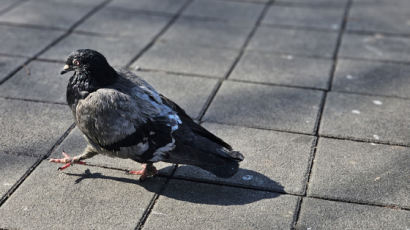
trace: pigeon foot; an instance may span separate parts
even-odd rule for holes
[[[86,165],[86,162],[80,161],[77,157],[71,158],[68,154],[63,151],[62,153],[64,157],[64,158],[59,159],[53,158],[50,159],[49,162],[60,163],[66,164],[63,166],[58,168],[58,170],[63,170],[69,167],[74,164],[81,164]]]
[[[148,177],[150,177],[156,175],[158,171],[157,170],[152,164],[143,164],[142,167],[143,169],[136,171],[129,171],[128,173],[136,175],[140,175],[139,181],[143,181]]]

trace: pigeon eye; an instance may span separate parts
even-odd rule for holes
[[[73,62],[73,64],[78,66],[80,64],[78,60],[76,59],[74,59]]]

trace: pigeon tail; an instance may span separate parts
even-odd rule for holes
[[[228,158],[224,159],[224,164],[219,165],[214,164],[208,165],[196,165],[196,166],[201,168],[214,174],[215,176],[223,178],[227,178],[231,177],[238,171],[239,167],[239,161],[235,159],[226,159]],[[238,152],[234,152],[240,155],[243,155]]]

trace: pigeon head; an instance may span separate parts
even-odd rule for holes
[[[100,82],[110,82],[116,78],[116,74],[115,70],[111,67],[104,56],[100,53],[94,50],[88,49],[80,49],[73,52],[69,55],[67,59],[64,67],[60,74],[64,74],[71,71],[75,71],[75,72],[93,79]]]

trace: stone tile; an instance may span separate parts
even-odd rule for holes
[[[206,114],[204,120],[209,121],[214,121],[221,123],[230,124],[267,129],[276,129],[307,133],[313,133],[319,107],[323,93],[318,91],[271,86],[234,82],[224,82],[221,87]]]
[[[133,0],[116,0],[110,2],[107,7],[114,7],[123,9],[128,10],[140,10],[157,12],[170,13],[175,13],[179,10],[185,5],[188,0],[141,0],[137,1]]]
[[[0,131],[0,138],[3,142],[0,146],[0,152],[8,154],[31,156],[40,156],[46,154],[73,122],[72,114],[69,110],[68,106],[51,104],[27,102],[23,101],[0,99]]]
[[[353,58],[360,58],[374,60],[397,61],[410,62],[410,53],[405,51],[410,50],[410,38],[403,37],[385,36],[380,34],[370,35],[365,35],[353,34],[345,33],[342,42],[339,54],[340,57]]]
[[[0,86],[0,96],[27,99],[32,99],[53,102],[65,103],[66,91],[66,86],[68,82],[68,76],[61,77],[59,73],[63,66],[63,64],[57,63],[47,63],[35,61],[25,66],[10,79]]]
[[[143,229],[193,229],[191,228],[200,229],[271,229],[273,225],[278,229],[288,229],[290,228],[298,197],[266,192],[221,186],[172,180],[159,198],[145,224]]]
[[[215,86],[218,80],[214,79],[202,78],[168,74],[157,72],[137,72],[136,74],[141,77],[147,81],[159,92],[169,98],[175,102],[179,105],[194,119],[199,116],[199,114],[202,109]]]
[[[221,1],[219,0],[195,0],[183,11],[182,16],[193,16],[207,19],[220,20],[241,25],[246,24],[254,25],[262,12],[264,4],[258,4],[247,2]]]
[[[333,83],[333,90],[338,91],[354,92],[372,94],[390,96],[394,96],[410,98],[410,91],[408,90],[410,86],[410,80],[407,75],[410,71],[410,65],[378,62],[363,61],[355,60],[339,59]]]
[[[144,69],[151,69],[175,72],[191,74],[195,74],[211,76],[222,77],[226,74],[239,52],[240,51],[226,49],[207,47],[201,47],[191,44],[181,44],[177,42],[167,41],[162,40],[154,45],[153,47],[133,64],[134,67],[138,66]]]
[[[261,52],[248,51],[243,56],[229,78],[230,79],[234,79],[257,82],[289,85],[327,89],[329,82],[331,68],[333,62],[329,59],[316,59],[299,57],[295,57],[291,55],[274,55],[269,53]]]
[[[81,154],[86,146],[87,146],[87,142],[84,137],[81,131],[76,127],[67,137],[64,141],[52,154],[49,158],[63,158],[62,151],[64,151],[72,157],[76,156]],[[115,168],[125,170],[139,170],[141,167],[140,163],[137,162],[130,159],[126,159],[114,158],[107,156],[102,155],[98,155],[84,161],[92,165]],[[160,175],[167,175],[171,173],[174,167],[170,164],[160,162],[155,164],[155,165],[159,171]],[[53,166],[55,170],[62,165],[55,163],[48,163]],[[133,175],[137,180],[140,176]],[[69,168],[75,168],[78,166],[76,165]],[[64,170],[64,172],[68,170]]]
[[[2,198],[9,190],[24,174],[36,161],[37,159],[33,157],[23,156],[17,156],[1,153],[0,154],[0,198]]]
[[[354,204],[308,198],[304,198],[301,208],[299,220],[296,228],[297,230],[308,229],[350,229],[405,229],[409,226],[410,212],[402,210],[397,210],[386,208]]]
[[[353,95],[338,93],[329,93],[327,99],[320,127],[320,135],[333,136],[344,138],[354,138],[369,141],[379,141],[393,143],[410,144],[410,123],[407,121],[410,113],[410,101],[401,99],[389,98],[385,98],[377,96],[371,96]]]
[[[141,183],[132,175],[128,175],[121,171],[92,167],[79,166],[71,167],[62,172],[55,171],[55,165],[48,162],[43,162],[36,169],[24,182],[14,194],[0,207],[0,226],[8,228],[27,229],[64,229],[68,228],[79,229],[91,228],[96,229],[134,229],[154,194],[163,186],[163,179],[155,178]]]
[[[159,16],[140,13],[137,11],[126,11],[115,8],[104,8],[96,13],[79,26],[76,30],[109,35],[114,36],[128,36],[133,38],[129,38],[138,40],[139,37],[146,38],[151,38],[161,31],[161,30],[168,22],[172,18],[165,16]]]
[[[98,0],[90,1],[95,4],[84,4],[65,2],[62,1],[58,2],[47,0],[40,0],[38,1],[27,1],[5,13],[0,16],[0,21],[5,22],[19,23],[26,24],[53,27],[64,29],[68,29],[75,23],[79,20],[95,7],[95,5],[102,2],[102,0]]]
[[[245,160],[241,162],[239,172],[232,177],[227,179],[219,178],[208,172],[193,166],[179,166],[174,176],[178,177],[209,181],[215,181],[219,183],[244,186],[260,189],[298,194],[302,194],[304,189],[313,139],[312,136],[301,135],[248,128],[207,123],[203,126],[233,146],[234,149],[243,153]]]
[[[318,56],[331,58],[334,52],[337,39],[337,33],[335,32],[304,30],[298,30],[279,28],[273,28],[265,26],[260,26],[251,41],[248,47],[249,50],[254,50],[270,52],[286,53],[303,55],[314,56]]]
[[[0,3],[0,14],[2,11],[6,11],[9,7],[11,7],[18,2],[21,2],[21,0],[1,0]]]
[[[10,73],[14,71],[27,60],[27,58],[11,57],[0,56],[0,82],[6,78]]]
[[[42,58],[56,60],[65,61],[68,55],[75,50],[87,48],[96,50],[102,53],[107,59],[110,64],[116,66],[123,66],[127,64],[132,58],[138,54],[149,41],[149,38],[141,39],[138,40],[121,37],[107,37],[91,36],[79,34],[71,34],[57,44],[52,47],[46,52],[39,57]]]
[[[61,31],[47,30],[40,29],[21,27],[15,27],[3,25],[0,25],[0,40],[2,41],[2,45],[0,49],[0,53],[16,55],[20,55],[28,57],[32,57],[43,49],[53,41],[55,40],[65,32]]]
[[[323,29],[338,30],[340,29],[343,17],[344,9],[340,7],[338,8],[318,8],[308,7],[304,8],[300,7],[292,7],[276,5],[272,5],[271,7],[263,19],[262,23],[266,24],[275,25],[292,26]]]
[[[308,196],[322,197],[392,206],[392,205],[410,208],[410,184],[408,180],[410,173],[409,164],[410,166],[409,148],[397,146],[380,145],[342,140],[338,140],[321,138],[319,142],[309,186]]]
[[[410,2],[406,0],[395,0],[391,1],[379,0],[363,0],[359,1],[354,1],[349,12],[349,16],[347,26],[347,30],[360,31],[364,31],[383,32],[405,34],[410,34],[410,11],[409,13]],[[381,15],[385,15],[385,17],[381,17]]]
[[[207,21],[184,18],[180,18],[173,26],[169,28],[165,34],[160,39],[167,40],[171,40],[177,42],[195,44],[205,46],[239,49],[242,47],[246,39],[252,28],[249,26],[234,26],[231,24],[221,22],[211,21]]]

